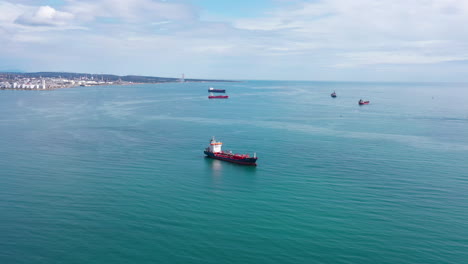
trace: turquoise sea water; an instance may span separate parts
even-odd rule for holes
[[[73,88],[50,91],[0,91],[0,263],[426,263],[468,263],[468,84],[426,84],[248,81],[235,83],[191,83]],[[258,167],[247,167],[204,158],[203,151],[212,135],[224,142],[224,148],[239,153],[258,153]],[[230,100],[207,100],[208,86],[227,89]],[[356,102],[361,98],[372,101],[370,105],[359,107]],[[334,89],[339,96],[335,99],[329,97]]]

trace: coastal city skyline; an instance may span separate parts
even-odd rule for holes
[[[79,86],[113,85],[147,84],[166,83],[202,82],[233,82],[229,80],[201,79],[185,78],[184,73],[178,78],[149,76],[129,75],[122,76],[109,74],[72,73],[70,72],[40,72],[32,73],[10,72],[0,72],[0,89],[29,90],[48,90],[62,88],[69,88]]]
[[[468,2],[459,0],[422,1],[384,1],[358,0],[354,1],[334,0],[312,1],[299,0],[295,1],[263,0],[248,1],[176,0],[172,1],[140,0],[133,1],[87,0],[0,0],[0,45],[0,71],[22,71],[26,72],[49,71],[82,72],[176,77],[183,73],[194,78],[224,79],[370,81],[468,81],[465,73],[468,60],[467,34],[464,26],[468,21]]]

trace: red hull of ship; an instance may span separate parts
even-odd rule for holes
[[[208,151],[204,151],[205,155],[207,155],[207,157],[220,160],[234,163],[244,165],[254,166],[258,165],[256,164],[257,158],[255,157],[250,157],[246,155],[231,154],[219,153],[215,153]]]

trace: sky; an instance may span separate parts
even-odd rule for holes
[[[17,70],[30,72],[43,71],[61,71],[179,77],[183,72],[187,78],[205,78],[247,80],[318,80],[341,81],[415,81],[468,82],[468,0],[231,0],[0,0],[0,71]]]

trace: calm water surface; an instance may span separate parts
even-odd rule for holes
[[[418,84],[249,81],[236,83],[186,83],[151,85],[84,87],[51,91],[0,91],[0,263],[393,263],[468,263],[468,84]],[[202,152],[212,135],[224,142],[224,148],[239,153],[258,153],[258,167],[246,167],[204,158]],[[207,100],[208,86],[227,89],[229,100]],[[356,102],[361,98],[372,101],[370,105],[359,107]],[[339,96],[335,99],[329,97],[334,89]]]

